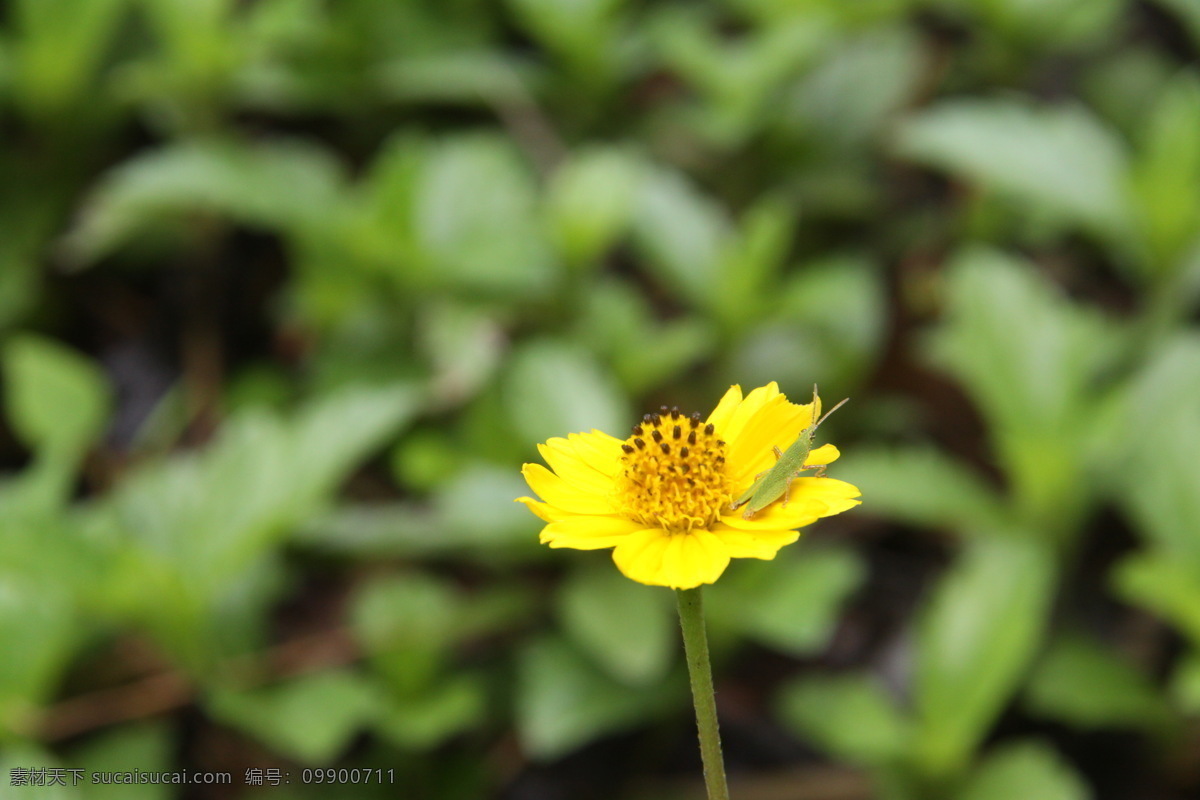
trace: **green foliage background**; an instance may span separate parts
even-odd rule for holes
[[[863,488],[862,508],[822,523],[772,563],[736,563],[706,595],[735,797],[1183,800],[1200,788],[1200,335],[1200,6],[1191,0],[506,0],[13,0],[0,10],[0,796],[51,798],[697,798],[699,776],[670,592],[625,581],[603,555],[541,548],[518,469],[544,438],[596,427],[617,434],[659,403],[707,412],[731,383],[853,399],[824,431],[846,454],[832,473]],[[56,766],[116,770],[227,770],[234,786],[9,787],[11,768]],[[396,783],[303,785],[304,768],[390,769]],[[248,768],[285,771],[290,785],[245,786]]]

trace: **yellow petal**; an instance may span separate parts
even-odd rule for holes
[[[595,515],[606,515],[614,512],[608,497],[576,488],[539,464],[523,464],[522,473],[532,490],[544,501],[562,510],[576,514]]]
[[[805,462],[806,465],[811,466],[827,465],[832,463],[840,457],[840,451],[833,444],[825,444],[810,451],[809,455]]]
[[[620,517],[612,516],[575,516],[568,519],[553,522],[545,527],[540,534],[540,541],[554,548],[569,548],[585,550],[601,549],[617,545],[629,535],[643,529],[643,525]]]
[[[757,512],[751,520],[742,519],[745,505],[736,510],[722,509],[721,521],[735,528],[750,530],[769,527],[781,529],[799,527],[810,524],[817,519],[837,514],[859,505],[860,491],[852,484],[831,478],[799,477],[792,480],[787,497],[787,506],[783,505],[783,497]]]
[[[713,534],[720,538],[731,558],[755,558],[769,561],[774,558],[779,549],[798,540],[800,533],[794,530],[740,530],[718,523],[713,528]]]
[[[825,477],[816,477],[807,476],[794,479],[791,484],[790,495],[794,499],[816,498],[826,500],[833,499],[856,498],[861,496],[860,490],[853,485],[841,480]]]
[[[688,589],[706,583],[712,583],[722,574],[729,562],[730,556],[719,538],[707,530],[695,530],[685,533],[670,533],[657,528],[629,534],[613,551],[614,562],[626,577],[645,584],[665,586],[678,589]]]
[[[832,499],[826,500],[827,509],[821,516],[830,516],[838,514],[862,504],[861,500],[845,498],[840,499]]]
[[[754,476],[773,467],[777,459],[773,449],[777,447],[782,451],[790,447],[810,423],[811,411],[807,406],[798,406],[781,400],[763,408],[741,428],[737,436],[728,440],[727,472],[738,483],[744,482],[748,485]]]
[[[741,435],[747,424],[757,415],[766,411],[775,410],[785,408],[789,405],[785,396],[779,393],[776,382],[771,382],[765,386],[754,389],[734,411],[724,428],[718,429],[719,435],[728,443],[736,441]]]
[[[755,513],[751,519],[744,519],[745,505],[731,512],[725,508],[719,522],[737,530],[759,531],[792,529],[806,526],[827,515],[827,504],[820,500],[811,499],[797,502],[791,500],[786,507],[782,505],[782,500],[773,503]]]
[[[591,467],[602,474],[612,477],[618,474],[622,469],[620,461],[622,440],[616,438],[600,431],[594,430],[589,433],[573,433],[568,435],[568,439],[580,457]]]
[[[743,398],[741,387],[735,384],[727,391],[706,421],[714,425],[717,430],[724,431],[734,412],[741,403]]]
[[[576,488],[593,494],[606,495],[613,489],[613,478],[602,474],[587,464],[578,454],[575,447],[566,439],[555,437],[538,446],[539,452],[555,474]]]
[[[533,498],[527,497],[515,498],[515,502],[519,502],[524,504],[538,517],[547,522],[554,522],[559,520],[568,518],[574,515],[556,508],[546,503],[539,502]]]

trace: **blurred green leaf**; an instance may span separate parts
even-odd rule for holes
[[[424,750],[440,744],[446,739],[476,724],[486,711],[486,699],[482,682],[472,676],[457,675],[424,689],[421,693],[384,702],[380,707],[376,728],[380,733],[404,749]]]
[[[682,699],[675,691],[666,691],[660,684],[634,689],[607,676],[561,640],[546,638],[529,643],[519,656],[516,701],[517,728],[523,748],[534,759],[547,760],[559,757],[601,736],[630,727]]]
[[[796,655],[805,655],[820,651],[827,643],[837,622],[842,605],[851,593],[859,587],[864,577],[864,566],[851,552],[840,549],[820,549],[801,546],[798,551],[768,562],[746,559],[731,567],[729,573],[708,592],[712,597],[709,614],[712,626],[734,630],[776,650]]]
[[[795,730],[838,758],[854,763],[870,766],[879,766],[898,761],[905,751],[911,733],[910,726],[890,698],[873,678],[863,675],[843,675],[834,677],[812,677],[798,679],[786,685],[778,699],[779,715]]]
[[[250,53],[247,29],[236,16],[237,4],[229,0],[152,0],[142,4],[146,22],[156,45],[151,55],[130,65],[122,76],[124,90],[155,111],[154,121],[165,127],[190,131],[211,129],[216,115],[227,101],[237,72],[246,67]]]
[[[86,108],[87,104],[108,99],[105,93],[86,94],[94,85],[106,50],[124,11],[129,4],[128,0],[17,0],[12,11],[14,27],[18,34],[12,42],[12,87],[16,100],[37,118],[66,113],[72,105]]]
[[[361,558],[368,557],[423,555],[460,547],[462,542],[447,536],[436,514],[409,502],[383,504],[348,504],[311,517],[303,523],[292,539],[303,547]]]
[[[205,217],[226,218],[240,224],[281,233],[328,227],[344,206],[341,170],[326,151],[304,143],[283,141],[254,145],[233,141],[211,140],[169,145],[125,161],[108,173],[87,198],[78,221],[65,242],[72,259],[91,264],[121,247],[151,235],[159,225],[189,220],[200,226]]]
[[[478,293],[519,295],[543,293],[553,284],[556,266],[537,214],[537,196],[532,174],[510,143],[498,137],[479,135],[446,140],[433,146],[421,163],[414,179],[411,220],[395,222],[410,225],[417,256],[406,277],[423,286],[447,285]]]
[[[507,5],[513,9],[515,18],[529,33],[549,50],[577,69],[579,81],[585,85],[605,73],[613,41],[618,15],[625,0],[508,0]]]
[[[556,605],[564,629],[584,650],[614,678],[629,685],[643,685],[655,683],[664,677],[678,647],[674,609],[670,606],[668,594],[638,584],[624,577],[608,563],[600,567],[579,570],[563,584]]]
[[[1200,443],[1200,411],[1194,399],[1200,395],[1200,338],[1193,336],[1182,337],[1158,347],[1129,384],[1127,397],[1107,431],[1116,442],[1109,457],[1114,463],[1107,477],[1117,498],[1135,523],[1139,535],[1172,557],[1185,558],[1193,567],[1200,567],[1200,538],[1194,534],[1200,527],[1200,492],[1196,491],[1194,462]]]
[[[536,530],[537,520],[512,500],[530,491],[516,470],[498,468],[484,463],[473,463],[457,471],[454,480],[440,482],[431,507],[409,503],[348,505],[308,519],[294,538],[303,545],[360,558],[405,555],[454,554],[458,558],[494,561],[505,551],[513,551],[519,558],[540,552]]]
[[[1200,564],[1179,558],[1173,553],[1144,553],[1127,557],[1118,564],[1113,574],[1113,583],[1119,595],[1172,623],[1190,637],[1193,643],[1200,643]]]
[[[1083,476],[1089,455],[1083,447],[1095,422],[1094,413],[1102,377],[1120,354],[1121,342],[1114,327],[1089,308],[1072,304],[1025,264],[993,251],[972,248],[958,255],[948,269],[946,319],[929,344],[932,357],[964,384],[986,419],[994,445],[1011,483],[1017,510],[1034,533],[1068,535],[1094,489]]]
[[[1190,0],[1157,0],[1159,4],[1165,7],[1172,12],[1180,19],[1191,35],[1194,41],[1200,43],[1200,7]]]
[[[250,409],[227,422],[216,441],[201,452],[146,465],[128,476],[97,510],[106,525],[106,539],[124,566],[111,576],[112,603],[124,613],[131,613],[151,626],[163,644],[194,668],[219,656],[228,623],[211,616],[239,587],[247,592],[231,607],[240,614],[260,615],[274,587],[269,566],[273,549],[301,522],[323,509],[338,483],[355,464],[418,411],[420,396],[412,386],[352,389],[312,402],[287,421],[260,409]]]
[[[1183,713],[1193,715],[1200,714],[1200,650],[1189,653],[1177,666],[1171,680],[1171,695],[1176,705]]]
[[[791,319],[811,331],[814,346],[822,350],[828,361],[853,364],[861,372],[870,366],[883,340],[886,316],[884,290],[877,265],[867,258],[850,254],[834,254],[814,259],[804,265],[804,269],[788,279],[782,288],[779,311],[779,319]]]
[[[1121,0],[1039,0],[1033,3],[1026,0],[999,0],[995,2],[970,3],[978,13],[983,15],[988,28],[1021,42],[1058,52],[1068,52],[1086,47],[1094,47],[1111,35],[1114,26],[1119,22],[1124,6]]]
[[[148,723],[122,726],[90,738],[81,748],[72,753],[70,763],[86,770],[88,774],[96,771],[109,772],[127,772],[131,771],[162,772],[168,771],[172,768],[175,737],[165,723]],[[89,782],[87,789],[87,800],[168,800],[173,792],[170,784],[93,784]]]
[[[422,387],[412,383],[395,383],[387,386],[348,388],[326,397],[316,399],[301,409],[293,419],[290,431],[296,462],[290,465],[290,480],[280,482],[297,494],[318,494],[332,491],[338,481],[399,428],[406,426],[420,413],[424,400]]]
[[[434,507],[438,514],[442,535],[468,547],[525,545],[534,550],[536,539],[530,530],[536,521],[523,506],[512,501],[517,497],[527,495],[530,491],[518,470],[478,462],[469,464],[452,479],[441,486],[434,498]],[[560,435],[571,429],[560,429]]]
[[[37,298],[39,286],[37,264],[23,250],[19,243],[12,241],[7,235],[0,239],[0,329],[7,328],[24,315]]]
[[[774,310],[750,332],[731,354],[729,370],[745,382],[762,384],[775,379],[783,385],[807,386],[815,381],[824,387],[856,385],[881,354],[885,313],[883,291],[872,264],[860,257],[834,255],[816,260],[794,275],[786,277],[777,289],[760,288],[762,294],[773,298]]]
[[[6,655],[0,661],[0,739],[5,732],[28,729],[38,706],[52,688],[66,666],[65,661],[74,646],[78,631],[75,611],[67,592],[52,583],[36,582],[0,569],[0,650]],[[0,529],[0,536],[8,537],[11,531]]]
[[[1136,211],[1157,272],[1164,273],[1177,269],[1185,250],[1195,242],[1200,221],[1200,139],[1187,133],[1200,128],[1200,80],[1196,73],[1188,71],[1177,75],[1160,94],[1144,124],[1142,148],[1133,166],[1132,191],[1137,204]]]
[[[281,685],[248,691],[214,690],[205,699],[205,709],[219,719],[243,729],[280,753],[308,765],[321,765],[329,763],[340,755],[357,731],[377,716],[379,700],[376,691],[356,673],[348,670],[329,670],[294,679]]]
[[[1085,728],[1098,728],[1118,726],[1159,726],[1170,719],[1165,699],[1148,679],[1114,653],[1095,642],[1079,636],[1057,637],[1046,655],[1033,672],[1026,689],[1026,704],[1034,713]]]
[[[419,573],[383,578],[367,583],[356,595],[350,613],[354,632],[375,666],[389,678],[392,691],[401,696],[415,695],[435,678],[454,635],[460,600],[447,584]]]
[[[840,42],[810,71],[796,82],[783,108],[785,124],[821,148],[852,153],[878,135],[884,122],[904,104],[915,89],[921,67],[921,49],[912,32],[899,26],[870,29]]]
[[[232,378],[225,393],[224,408],[233,415],[246,408],[262,407],[278,409],[285,407],[294,395],[294,388],[285,373],[279,369],[264,363],[245,368]],[[137,434],[139,440],[147,442],[158,436],[173,435],[178,438],[187,422],[185,409],[179,409],[180,396],[172,398],[164,397],[156,407],[152,417],[143,423]],[[169,425],[176,426],[169,433],[164,429]]]
[[[64,158],[48,169],[43,160],[15,143],[0,151],[0,332],[26,320],[45,300],[50,285],[45,274],[52,273],[45,255],[62,228],[64,207],[74,202],[77,189],[72,173],[74,165]],[[4,36],[0,30],[0,124],[8,124],[8,103],[3,74]]]
[[[717,284],[712,290],[712,312],[730,331],[738,331],[761,316],[765,299],[771,296],[767,288],[775,284],[793,242],[796,210],[781,199],[768,197],[752,206],[741,219],[736,233],[726,245],[718,261]]]
[[[720,147],[732,147],[742,143],[771,115],[770,102],[789,78],[806,69],[829,45],[834,38],[828,15],[822,9],[812,8],[806,14],[793,14],[773,24],[732,36],[720,30],[720,24],[704,6],[669,5],[656,16],[652,32],[657,48],[670,67],[696,88],[704,100],[696,106],[692,126]]]
[[[732,234],[731,222],[719,205],[703,195],[680,174],[661,168],[645,173],[634,208],[634,227],[635,239],[646,259],[646,265],[667,288],[689,303],[702,308],[711,306],[716,300],[719,260]]]
[[[1121,130],[1127,139],[1134,141],[1146,123],[1147,99],[1156,96],[1178,68],[1176,63],[1152,46],[1136,46],[1123,49],[1109,57],[1096,62],[1082,78],[1081,93],[1091,107]]]
[[[6,98],[10,91],[9,86],[11,79],[11,74],[12,66],[9,46],[5,38],[0,38],[0,98]]]
[[[586,351],[549,339],[527,341],[512,352],[503,382],[504,409],[510,422],[526,442],[539,442],[571,432],[584,432],[597,429],[607,432],[621,432],[631,421],[626,399],[598,363]]]
[[[640,395],[652,389],[669,384],[713,349],[715,337],[714,327],[697,315],[684,316],[661,322],[655,319],[653,311],[643,294],[627,282],[600,278],[589,288],[583,313],[578,320],[577,340],[610,364],[615,375],[632,396]]]
[[[1079,393],[1105,354],[1096,347],[1099,323],[1089,311],[1071,306],[1032,266],[993,250],[971,249],[960,254],[949,264],[946,285],[946,321],[933,342],[935,358],[956,372],[995,427],[1006,429],[1022,422],[1025,427],[1057,425],[1075,417]]]
[[[1132,221],[1126,187],[1128,164],[1123,145],[1106,126],[1083,107],[1073,106],[1038,108],[1011,100],[950,100],[910,118],[899,131],[898,147],[903,156],[946,170],[1014,199],[1061,215],[1064,220],[1083,227],[1104,241],[1124,245],[1131,235]]]
[[[459,469],[459,452],[452,440],[444,433],[430,429],[420,429],[404,437],[392,451],[390,463],[396,482],[403,487],[420,491],[430,491],[449,480]]]
[[[531,65],[508,54],[497,52],[461,51],[444,53],[415,54],[387,62],[377,69],[376,78],[384,94],[399,101],[414,103],[461,103],[467,105],[492,105],[517,106],[528,102],[539,74]]]
[[[156,23],[159,35],[168,40],[169,45],[184,52],[200,50],[212,45],[207,41],[219,31],[221,24],[227,20],[236,4],[234,0],[150,0],[144,4],[148,17]]]
[[[839,460],[836,467],[838,477],[859,487],[870,500],[870,508],[864,512],[923,527],[953,530],[992,530],[1001,526],[1007,517],[1007,512],[995,490],[966,466],[927,445],[886,448],[857,447]]]
[[[577,151],[554,174],[547,190],[547,214],[550,230],[568,262],[578,267],[596,262],[626,230],[633,212],[633,201],[637,192],[639,173],[643,166],[638,159],[626,151],[608,148]]]
[[[91,800],[90,796],[85,796],[80,787],[72,786],[71,773],[65,771],[76,766],[72,764],[64,764],[51,752],[31,742],[19,742],[10,746],[0,747],[0,774],[4,775],[6,784],[10,785],[13,770],[27,770],[43,767],[50,769],[63,769],[64,785],[56,784],[39,786],[36,790],[29,788],[31,784],[19,788],[28,790],[31,794],[36,791],[39,796],[37,800]]]
[[[1040,640],[1053,593],[1056,569],[1050,551],[1024,538],[992,537],[968,539],[952,570],[943,579],[921,613],[918,625],[914,698],[917,726],[913,750],[923,774],[944,777],[961,771],[1020,682]]]
[[[28,447],[53,451],[73,461],[81,456],[85,448],[100,434],[107,423],[111,404],[111,391],[104,376],[92,362],[75,352],[51,340],[28,335],[9,339],[2,351],[6,391],[5,400],[8,417],[15,430]]]
[[[494,561],[503,551],[510,550],[522,557],[539,551],[536,534],[537,520],[522,506],[513,502],[513,498],[530,493],[528,487],[516,469],[498,467],[482,462],[470,462],[455,471],[452,479],[439,482],[432,500],[432,507],[410,503],[398,503],[347,505],[307,519],[294,539],[309,547],[358,557],[417,556],[451,553],[460,558]]]
[[[340,270],[339,259],[344,256],[343,248],[348,249],[366,261],[394,271],[402,277],[405,270],[411,269],[410,262],[418,258],[414,218],[423,171],[431,159],[432,144],[424,137],[409,133],[402,133],[393,136],[382,144],[354,193],[358,202],[358,213],[345,241],[335,243],[328,254],[321,254],[331,262],[318,266],[321,277],[327,280],[337,280]]]
[[[1014,798],[1037,798],[1041,800],[1088,800],[1093,794],[1071,767],[1049,746],[1038,741],[1027,741],[1001,747],[987,757],[958,796],[965,800],[1010,800]]]
[[[448,303],[439,303],[420,310],[419,321],[418,346],[433,367],[434,374],[429,391],[438,403],[449,405],[459,404],[474,396],[488,381],[499,367],[504,353],[503,333],[497,320],[481,310],[464,305]]]

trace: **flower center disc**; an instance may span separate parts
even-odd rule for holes
[[[684,532],[696,528],[710,528],[732,496],[730,482],[725,473],[725,442],[718,439],[712,424],[702,425],[699,413],[688,417],[663,407],[660,414],[647,414],[622,446],[624,471],[617,488],[619,506],[625,516],[641,523],[675,532]]]

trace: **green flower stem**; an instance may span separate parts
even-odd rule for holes
[[[700,588],[676,591],[678,607],[699,735],[706,787],[709,800],[728,800],[729,796],[721,750],[715,699]]]

